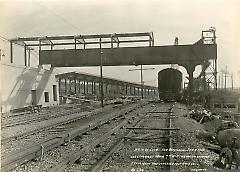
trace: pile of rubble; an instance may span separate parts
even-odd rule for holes
[[[189,112],[188,117],[189,117],[195,120],[199,123],[204,123],[208,121],[210,121],[216,118],[220,118],[218,116],[212,115],[212,113],[208,110],[207,110],[200,106],[196,105],[194,105],[192,110]]]
[[[199,123],[199,125],[202,125],[204,130],[199,132],[196,137],[206,148],[215,152],[219,154],[219,158],[213,165],[218,168],[228,169],[240,167],[240,128],[236,121],[231,118],[231,112],[224,112],[216,114],[213,114],[209,111],[198,105],[194,105],[193,108],[186,116],[193,119]]]

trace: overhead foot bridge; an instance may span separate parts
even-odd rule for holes
[[[215,40],[215,30],[213,37],[206,37],[202,36],[200,40],[193,44],[181,45],[154,46],[153,32],[137,33],[110,34],[90,35],[64,36],[42,37],[18,38],[12,39],[10,43],[11,47],[11,61],[13,61],[13,46],[13,42],[24,46],[25,52],[31,47],[38,47],[39,51],[39,64],[50,64],[54,67],[76,67],[99,66],[101,65],[106,66],[115,66],[138,65],[151,65],[176,64],[185,67],[189,75],[189,88],[191,93],[193,89],[193,73],[197,65],[205,64],[210,60],[217,60],[217,45]],[[206,43],[207,38],[215,41],[209,43]],[[26,60],[26,52],[25,54],[25,62]],[[212,33],[212,30],[208,31]]]

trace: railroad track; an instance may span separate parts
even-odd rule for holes
[[[133,130],[129,130],[131,131],[128,131],[124,138],[123,138],[118,142],[112,146],[107,154],[100,159],[100,160],[93,164],[93,165],[90,169],[90,171],[95,172],[99,171],[101,170],[108,159],[110,157],[115,153],[113,152],[116,152],[123,143],[124,142],[126,138],[130,137],[133,132]],[[144,118],[147,114],[147,113],[135,123],[134,128],[135,128],[139,127],[142,123]],[[151,110],[153,111],[156,109]]]
[[[57,107],[45,107],[41,108],[40,112],[25,111],[21,112],[6,113],[2,114],[1,118],[4,119],[13,119],[19,117],[27,116],[30,115],[28,116],[37,115],[35,114],[40,115],[48,113],[58,113],[69,112],[74,109],[80,108],[81,105],[79,104],[66,104],[62,105],[57,105]]]
[[[12,127],[20,125],[28,124],[33,122],[37,122],[51,119],[63,116],[71,115],[71,114],[84,112],[84,108],[80,107],[82,108],[77,107],[77,108],[72,107],[68,107],[68,109],[60,110],[59,112],[59,110],[52,112],[46,111],[35,113],[28,112],[22,113],[13,114],[9,115],[3,115],[1,118],[1,127],[2,129],[10,127]]]
[[[119,147],[123,145],[126,140],[136,141],[143,140],[145,139],[131,138],[131,136],[135,131],[136,130],[147,130],[145,131],[156,130],[167,131],[167,132],[172,129],[166,128],[145,128],[139,127],[146,121],[146,117],[147,115],[149,119],[149,114],[152,113],[156,113],[153,111],[157,108],[155,106],[151,111],[140,116],[136,117],[131,117],[127,118],[121,123],[111,130],[103,135],[103,136],[97,139],[89,145],[76,153],[75,154],[65,158],[65,159],[53,167],[49,170],[50,172],[68,170],[66,171],[71,171],[73,170],[67,168],[76,162],[79,163],[83,166],[88,166],[84,169],[78,169],[81,171],[101,171],[101,170],[107,161],[112,155],[118,151]],[[100,144],[105,145],[107,139],[110,143],[110,141],[114,140],[112,144],[109,149],[104,149],[106,148],[101,147],[101,150],[105,150],[103,154],[99,157],[95,157],[95,161],[97,158],[97,162],[96,160],[95,163],[93,159],[89,159],[85,162],[82,162],[81,157],[85,156],[84,154],[95,148],[96,146]],[[127,126],[127,121],[132,118],[135,119],[134,124],[133,122],[132,127],[128,127],[124,129],[127,130],[118,138],[113,138],[112,134],[115,133],[119,132],[119,130],[123,130],[123,126]],[[86,162],[91,162],[91,164],[89,164]],[[165,113],[166,112],[159,112],[161,113]],[[82,165],[85,163],[87,163],[88,164]],[[166,113],[169,113],[168,110]],[[165,136],[162,137],[165,138]],[[162,119],[164,118],[159,118]]]
[[[73,122],[79,120],[88,116],[89,115],[84,114],[82,115],[80,115],[76,117],[70,118],[72,119],[65,120],[58,122],[57,122],[53,124],[41,127],[36,128],[36,129],[25,132],[22,132],[22,133],[11,136],[5,137],[7,138],[2,138],[1,142],[4,143],[5,143],[11,140],[23,137],[39,132],[52,128],[62,125]]]
[[[182,156],[178,156],[174,150],[178,150],[174,145],[175,140],[174,138],[180,130],[179,128],[174,128],[173,122],[177,117],[173,110],[174,108],[174,104],[170,104],[167,110],[156,109],[152,110],[145,114],[140,116],[133,122],[132,126],[121,128],[126,125],[126,122],[121,123],[101,137],[97,139],[89,145],[76,153],[67,157],[59,163],[48,170],[49,172],[62,171],[89,171],[93,172],[104,171],[169,171],[179,171],[177,167],[179,164],[188,168],[196,168],[191,166],[191,164],[201,167],[195,169],[207,169],[205,164],[201,160],[197,158],[197,161],[193,163],[185,162],[185,156],[194,157],[201,156],[201,152],[195,151],[192,156],[187,153]],[[119,133],[125,128],[126,131],[117,137],[112,136],[113,133]],[[153,155],[143,148],[157,150]],[[138,145],[140,148],[135,151],[131,151]],[[154,125],[151,125],[158,121],[157,127],[153,127]],[[100,144],[99,148],[96,147]],[[184,165],[190,165],[187,167]]]
[[[2,119],[1,128],[4,129],[2,128],[12,127],[20,125],[28,124],[33,122],[37,122],[51,119],[63,116],[70,115],[75,113],[79,113],[83,111],[82,110],[81,108],[77,108],[75,109],[67,110],[59,112],[47,113],[31,113],[16,115],[10,117],[6,117]]]
[[[54,137],[46,140],[42,142],[37,145],[36,144],[31,146],[25,147],[25,149],[21,150],[3,158],[2,161],[2,170],[7,171],[15,168],[15,167],[34,159],[36,159],[39,157],[43,157],[43,154],[54,148],[58,147],[67,143],[74,138],[78,136],[88,132],[89,131],[94,130],[103,125],[108,123],[112,120],[115,120],[123,115],[133,111],[137,108],[143,106],[143,104],[139,104],[141,105],[133,105],[117,112],[116,114],[106,118],[98,120],[96,120],[89,125],[76,128],[71,128],[71,130],[63,133],[63,134]]]
[[[69,134],[65,133],[65,136],[61,136],[54,138],[59,140],[50,140],[40,146],[30,153],[26,151],[25,155],[18,159],[19,155],[15,155],[15,160],[12,158],[12,163],[7,165],[5,169],[12,167],[20,161],[24,163],[25,159],[30,157],[27,161],[35,159],[38,157],[39,161],[27,163],[24,168],[25,172],[37,166],[38,171],[47,171],[52,172],[57,171],[93,171],[91,172],[103,171],[181,171],[193,169],[208,169],[201,157],[202,152],[196,151],[189,155],[188,152],[178,153],[177,149],[175,136],[177,136],[180,129],[175,127],[174,119],[178,119],[178,114],[175,114],[174,109],[179,109],[172,104],[162,105],[156,104],[137,109],[131,108],[124,112],[120,112],[110,119],[93,124],[87,128],[76,130]],[[190,161],[193,156],[195,166],[184,166]],[[179,168],[177,164],[185,167]],[[187,150],[187,147],[182,148]],[[18,171],[18,167],[17,169],[13,171]],[[199,156],[200,158],[195,158]]]
[[[215,169],[214,169],[212,165],[208,164],[206,164],[206,160],[210,157],[209,156],[204,148],[200,146],[200,144],[192,146],[191,145],[192,140],[194,143],[194,139],[190,138],[187,138],[183,137],[183,138],[188,140],[188,142],[183,142],[187,145],[182,145],[181,143],[181,139],[179,140],[182,136],[187,134],[186,133],[185,126],[183,128],[180,124],[181,128],[181,134],[177,135],[180,137],[172,137],[169,143],[171,144],[172,151],[169,152],[171,159],[170,163],[172,164],[171,169],[172,167],[171,171],[209,171],[213,172],[214,171],[219,171]],[[191,108],[185,109],[186,108],[181,108],[174,106],[177,104],[173,104],[173,109],[178,109],[191,110]],[[172,120],[169,123],[173,128],[176,124]],[[174,135],[176,134],[175,131],[171,131],[173,136]],[[185,123],[189,124],[188,122]]]
[[[40,132],[46,130],[62,125],[74,122],[75,121],[80,120],[87,117],[98,114],[102,114],[100,113],[104,112],[106,113],[108,110],[112,109],[112,106],[108,106],[103,109],[99,108],[100,109],[96,109],[91,112],[82,112],[82,114],[79,114],[79,109],[72,110],[66,111],[68,112],[67,114],[63,114],[62,117],[63,119],[58,122],[54,122],[49,124],[50,125],[39,126],[41,127],[36,127],[35,129],[24,132],[22,132],[19,134],[15,134],[12,136],[8,136],[6,137],[2,136],[1,141],[3,143],[5,143],[11,140],[24,137],[32,134]],[[66,115],[67,120],[64,118]],[[78,114],[80,115],[75,115]]]
[[[178,129],[169,128],[166,122],[171,119],[170,117],[172,113],[171,110],[163,111],[157,111],[152,111],[147,114],[136,126],[132,128],[126,137],[130,143],[127,143],[122,146],[130,147],[126,149],[129,150],[133,149],[136,145],[140,145],[144,148],[161,149],[169,150],[169,146],[168,142],[172,136],[167,134],[172,130],[176,130]],[[157,159],[161,156],[155,154],[155,155],[148,154],[147,152],[141,152],[137,151],[126,155],[132,157],[129,159],[131,163],[126,162],[130,166],[129,171],[158,171],[160,170],[165,171],[169,168],[166,164],[156,168],[155,165],[167,162],[171,160],[167,158],[169,152],[166,151],[161,154],[162,159]],[[93,172],[105,170],[110,172],[113,168],[109,168],[110,164],[117,164],[116,160],[115,162],[108,161],[109,157],[113,157],[114,152],[118,151],[118,150],[121,145],[117,144],[114,148],[114,151],[111,150],[101,161],[97,162],[91,170]],[[161,120],[159,127],[152,127],[151,123],[145,127],[151,120]],[[136,130],[139,132],[133,136],[130,135]],[[135,142],[135,144],[133,147],[131,142]],[[142,164],[148,164],[147,168]],[[114,167],[113,170],[120,167]]]

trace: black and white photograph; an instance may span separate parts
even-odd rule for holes
[[[1,166],[0,171],[5,172],[226,172],[240,172],[240,19],[240,0],[0,0],[0,107],[1,111],[0,134]]]

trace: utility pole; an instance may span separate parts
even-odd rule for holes
[[[226,81],[227,76],[225,72],[224,79],[224,88],[226,91],[227,79]]]
[[[232,89],[232,91],[234,86],[233,81],[233,73],[231,73],[231,77]]]
[[[103,88],[103,73],[102,64],[103,66],[102,61],[102,53],[103,55],[102,48],[102,41],[100,37],[100,93],[101,97],[100,95],[101,103],[101,107],[104,107],[103,101],[104,97]]]
[[[227,70],[227,65],[226,68],[224,72],[225,86],[224,87],[226,91],[227,88],[227,79],[229,72]]]
[[[140,69],[131,69],[128,71],[133,71],[140,70],[140,74],[141,88],[141,97],[143,100],[143,70],[153,70],[156,68],[147,68],[143,69],[142,66],[143,65],[140,65]]]
[[[221,79],[222,77],[221,82],[221,88],[224,88],[224,70],[221,70]]]
[[[218,79],[219,81],[218,88],[222,87],[221,86],[221,77],[220,74],[218,78],[220,79]]]
[[[240,70],[238,71],[239,77],[239,93],[240,91]]]
[[[229,72],[227,70],[227,65],[224,71],[224,69],[221,70],[221,79],[222,77],[221,81],[222,89],[223,87],[226,91],[227,85],[227,79]]]
[[[140,68],[141,72],[141,77],[140,75],[141,79],[140,77],[141,85],[141,96],[143,100],[143,74],[142,70],[143,72],[142,66],[141,64],[141,70]]]

